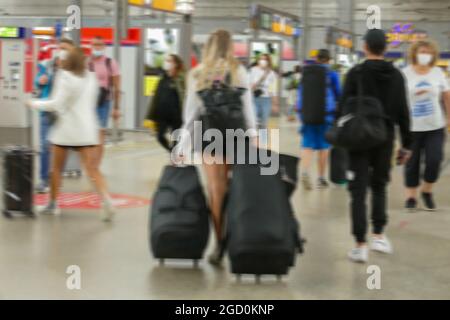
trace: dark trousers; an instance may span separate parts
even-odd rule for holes
[[[171,123],[164,121],[158,122],[157,138],[159,143],[168,151],[171,152],[175,145],[167,138],[167,134],[181,128],[182,124],[182,120],[177,120],[170,122]]]
[[[412,156],[405,167],[405,185],[409,188],[416,188],[420,185],[421,171],[421,166],[423,155],[425,158],[425,166],[423,174],[423,180],[428,183],[434,183],[438,180],[441,166],[444,156],[444,151],[445,133],[444,129],[422,132],[413,132]]]
[[[390,179],[390,174],[393,149],[393,142],[391,141],[380,146],[363,152],[349,152],[349,189],[351,196],[351,206],[352,232],[357,242],[362,243],[366,242],[366,235],[368,230],[367,213],[367,197],[368,189],[370,188],[372,197],[371,200],[371,217],[374,234],[382,234],[388,221],[387,210],[387,194],[386,189]]]

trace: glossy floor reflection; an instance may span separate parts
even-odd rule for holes
[[[348,198],[345,189],[335,188],[305,192],[300,187],[294,197],[295,207],[302,226],[303,234],[307,239],[306,253],[298,261],[297,267],[281,282],[268,278],[259,285],[248,279],[238,283],[225,267],[219,271],[202,262],[198,269],[193,269],[190,264],[170,263],[163,268],[151,257],[148,246],[148,208],[125,209],[119,212],[115,223],[109,226],[102,224],[96,211],[64,211],[61,217],[40,217],[34,220],[26,219],[7,220],[0,217],[0,299],[450,299],[450,200],[447,187],[450,183],[449,170],[446,166],[436,194],[440,210],[435,213],[420,212],[409,214],[404,212],[401,169],[395,168],[393,175],[393,183],[390,188],[390,223],[388,233],[394,245],[395,253],[391,256],[371,254],[369,264],[365,265],[351,264],[345,254],[353,246],[349,232]],[[104,166],[111,190],[115,193],[151,198],[162,168],[168,162],[168,156],[144,135],[129,135],[123,143],[109,148]],[[299,138],[295,126],[286,126],[281,131],[281,150],[293,154],[298,153]],[[82,290],[70,292],[66,287],[67,276],[66,270],[69,265],[79,265],[82,272]],[[379,265],[382,273],[382,289],[369,291],[367,285],[367,265]],[[88,181],[84,179],[78,181],[67,180],[63,188],[67,191],[91,191]]]

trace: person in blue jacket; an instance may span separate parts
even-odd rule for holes
[[[69,39],[60,39],[59,47],[54,58],[43,61],[38,64],[37,74],[35,80],[35,86],[38,91],[38,99],[46,99],[51,96],[54,79],[58,68],[58,64],[61,59],[62,61],[69,50],[74,47],[73,41]],[[39,193],[49,193],[49,180],[50,158],[50,145],[48,141],[48,137],[53,119],[52,115],[48,112],[40,112],[40,174],[39,172],[40,183],[36,190]]]
[[[325,176],[328,162],[330,145],[325,139],[325,135],[335,120],[335,114],[337,106],[337,101],[339,101],[341,94],[340,78],[337,72],[332,70],[329,65],[330,57],[330,52],[325,49],[320,49],[315,62],[327,69],[326,86],[326,114],[324,124],[317,125],[309,124],[302,124],[300,131],[303,137],[302,146],[302,181],[303,185],[306,190],[312,190],[312,185],[310,175],[310,169],[313,158],[314,152],[318,152],[318,175],[319,173],[318,184],[318,188],[327,188],[329,185]],[[302,84],[299,87],[298,111],[301,119],[302,103]]]

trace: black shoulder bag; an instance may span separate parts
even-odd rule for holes
[[[341,116],[337,119],[334,125],[326,134],[327,141],[336,146],[344,148],[351,151],[362,151],[370,149],[384,143],[388,137],[388,132],[387,123],[389,119],[385,114],[381,102],[376,98],[369,96],[364,96],[363,89],[361,66],[358,66],[356,70],[357,86],[357,96],[347,99],[344,104],[339,107],[342,108]]]
[[[113,85],[112,76],[112,62],[111,58],[107,57],[105,62],[108,72],[108,88],[100,87],[100,89],[97,103],[97,107],[99,107],[105,104],[110,98],[110,97],[112,90]],[[93,63],[92,60],[89,64],[89,68],[91,72],[95,72],[95,68]]]

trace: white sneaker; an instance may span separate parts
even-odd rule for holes
[[[38,213],[41,215],[46,215],[59,216],[61,215],[61,211],[59,207],[57,206],[48,206],[38,209]]]
[[[103,222],[112,222],[116,213],[116,211],[112,203],[104,202],[103,206],[102,213],[101,217]]]
[[[366,263],[368,260],[369,251],[367,247],[361,247],[359,248],[355,248],[351,250],[348,254],[348,258],[354,262],[361,263]]]
[[[370,245],[370,249],[373,251],[389,254],[393,254],[393,248],[391,243],[387,237],[383,235],[382,238],[372,237]]]
[[[301,179],[304,189],[309,191],[313,189],[312,185],[311,180],[308,174],[303,174]]]

